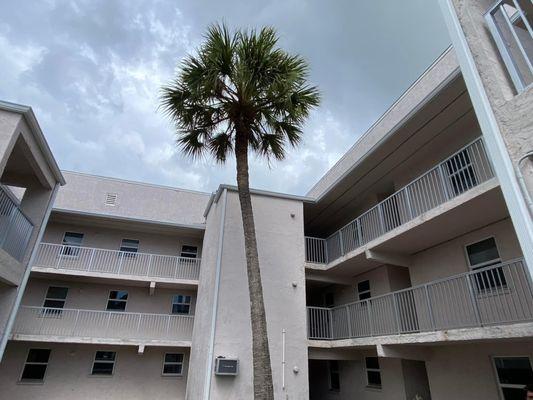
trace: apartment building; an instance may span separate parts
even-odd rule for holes
[[[532,85],[516,86],[507,60],[526,55],[519,64],[524,77],[531,66],[531,53],[520,51],[532,43],[529,2],[507,1],[500,8],[478,7],[479,2],[449,2],[465,38],[481,30],[494,56],[489,64],[505,76],[494,81],[483,68],[485,53],[475,51],[476,63],[464,63],[465,48],[448,49],[304,196],[252,190],[276,399],[368,399],[433,400],[456,399],[511,400],[526,398],[522,387],[533,382],[533,299],[529,201],[533,168],[529,148],[533,143],[532,114],[517,111],[531,108]],[[252,399],[251,330],[242,225],[237,193],[234,186],[222,185],[213,194],[55,170],[55,185],[67,182],[41,206],[42,234],[26,244],[29,279],[13,286],[21,299],[10,307],[17,311],[4,334],[9,340],[0,365],[0,399],[107,399]],[[504,51],[513,41],[499,42],[490,21],[496,10],[504,10],[520,41],[507,56]],[[4,171],[2,186],[17,209],[23,209],[28,188],[22,198]],[[479,83],[489,97],[506,90],[507,104],[494,100],[479,108]],[[3,110],[0,119],[20,117],[16,112]],[[472,86],[473,71],[483,79]],[[0,136],[12,132],[2,123]],[[2,263],[2,277],[12,271]],[[487,124],[486,113],[492,114],[494,124]]]

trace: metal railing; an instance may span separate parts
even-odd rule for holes
[[[119,312],[88,310],[20,306],[12,334],[29,335],[49,335],[63,337],[109,339],[124,339],[186,341],[191,340],[194,320],[194,316],[186,315],[176,315],[141,313]]]
[[[128,252],[112,250],[45,243],[40,243],[34,267],[40,267],[53,268],[61,270],[70,270],[121,275],[129,275],[150,278],[185,279],[198,280],[201,259],[153,254]]]
[[[25,216],[16,203],[7,192],[5,188],[0,185],[0,247],[18,261],[22,261],[33,231],[33,223]]]
[[[493,169],[485,150],[483,140],[479,138],[461,149],[419,177],[361,215],[325,239],[306,237],[306,261],[313,263],[328,263],[402,225],[411,220],[461,194],[494,177]]]
[[[308,327],[308,338],[313,339],[339,339],[413,333],[459,328],[478,327],[499,324],[515,323],[533,320],[533,295],[530,277],[522,259],[475,270],[470,272],[364,300],[332,308],[314,307],[307,307]]]
[[[486,22],[500,53],[515,87],[520,92],[533,83],[533,4],[532,0],[500,0],[489,9],[485,16]]]

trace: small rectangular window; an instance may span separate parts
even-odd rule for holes
[[[125,311],[128,297],[128,292],[123,290],[115,290],[110,292],[106,310],[111,311]]]
[[[43,381],[49,360],[51,349],[30,349],[28,353],[27,357],[20,380],[23,381]]]
[[[84,234],[82,233],[69,232],[65,232],[62,242],[63,246],[61,255],[72,256],[78,256],[80,251],[79,247],[81,246],[83,240]]]
[[[191,296],[187,295],[176,295],[172,297],[172,314],[188,314],[190,313],[191,301]]]
[[[466,251],[469,265],[473,271],[481,269],[501,263],[501,259],[497,247],[495,239],[492,237],[466,246]],[[504,272],[502,268],[493,268],[495,269],[482,270],[474,274],[474,283],[478,291],[484,291],[497,288],[506,287],[507,284]]]
[[[367,299],[371,297],[370,283],[369,280],[364,280],[366,281],[362,281],[357,284],[358,296],[359,300],[363,300]]]
[[[381,373],[378,357],[365,357],[365,367],[367,379],[367,386],[377,388],[382,388]]]
[[[327,307],[334,307],[335,303],[335,297],[333,292],[328,292],[324,294],[324,306]]]
[[[92,375],[113,375],[114,367],[116,359],[116,352],[112,351],[96,351],[96,352],[91,372]]]
[[[495,357],[494,360],[498,383],[504,400],[525,399],[524,387],[532,382],[533,382],[533,373],[529,357]]]
[[[57,315],[61,314],[65,304],[68,291],[68,287],[62,287],[50,286],[47,291],[45,299],[43,305],[43,307],[48,309],[44,311],[48,315]]]
[[[197,258],[198,252],[198,248],[197,246],[183,245],[181,250],[180,257],[191,258]]]
[[[183,363],[184,355],[180,353],[166,353],[164,356],[163,370],[162,374],[165,376],[181,376],[183,369]]]
[[[340,391],[340,377],[339,362],[336,360],[330,360],[328,361],[329,383],[329,390],[334,391]]]
[[[123,256],[128,257],[135,257],[137,252],[138,252],[139,246],[139,240],[133,239],[122,239],[121,245],[119,251],[122,252]]]

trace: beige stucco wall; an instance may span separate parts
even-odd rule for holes
[[[192,296],[192,303],[190,315],[194,315],[195,311],[196,296],[194,291],[179,289],[161,289],[156,287],[154,295],[150,296],[148,287],[125,286],[124,284],[105,284],[87,283],[76,281],[49,280],[32,278],[28,283],[21,305],[41,307],[43,304],[45,296],[49,286],[57,286],[68,287],[69,289],[64,308],[95,310],[105,310],[110,290],[128,290],[128,298],[126,308],[126,312],[139,312],[144,313],[167,314],[171,313],[172,296],[180,294]]]
[[[139,240],[139,252],[164,255],[179,256],[180,254],[182,245],[192,245],[198,247],[198,257],[201,257],[201,251],[202,243],[201,239],[178,235],[147,233],[133,230],[127,231],[120,229],[112,229],[108,227],[104,227],[63,223],[52,222],[47,225],[45,233],[43,237],[43,242],[50,243],[61,244],[65,232],[75,232],[84,234],[82,246],[114,250],[119,250],[121,245],[122,239],[135,239]]]
[[[0,365],[0,399],[32,400],[36,399],[49,400],[67,400],[78,399],[82,400],[105,399],[143,400],[148,399],[155,400],[184,399],[187,376],[189,350],[185,348],[146,347],[143,354],[137,354],[137,348],[126,346],[104,346],[48,343],[10,342],[7,348],[4,361]],[[47,348],[52,350],[43,384],[22,384],[18,383],[29,348]],[[117,351],[117,358],[113,376],[91,376],[90,372],[96,350],[108,350]],[[180,377],[168,377],[162,376],[163,357],[165,352],[185,353],[184,375]]]

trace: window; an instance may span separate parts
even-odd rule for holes
[[[182,257],[189,258],[197,258],[198,250],[197,246],[195,246],[183,245],[182,247],[180,256]]]
[[[371,297],[370,283],[369,280],[365,280],[358,283],[357,286],[358,296],[359,300],[363,300],[367,299]]]
[[[68,292],[68,288],[64,287],[60,287],[50,286],[47,291],[45,299],[43,305],[44,308],[49,308],[45,312],[45,314],[50,315],[60,315],[64,306]]]
[[[477,185],[474,167],[467,150],[465,149],[445,161],[446,170],[453,195],[456,196],[468,190]]]
[[[381,379],[381,374],[378,357],[365,357],[365,366],[367,381],[367,386],[377,388],[381,388],[382,384]]]
[[[336,360],[330,360],[328,361],[329,383],[329,390],[334,391],[340,391],[340,377],[339,362]]]
[[[324,306],[330,308],[330,307],[334,307],[335,303],[334,296],[335,298],[334,293],[330,292],[324,294]]]
[[[128,292],[121,290],[117,290],[115,291],[110,291],[109,297],[106,310],[111,311],[125,311],[128,297]]]
[[[183,366],[183,362],[184,356],[180,353],[166,353],[164,356],[163,370],[162,374],[166,376],[178,376],[182,375]]]
[[[501,263],[501,259],[497,247],[495,239],[492,237],[466,246],[466,250],[468,262],[473,271],[493,265]],[[504,272],[502,268],[497,268],[493,269],[485,270],[480,271],[474,275],[474,281],[478,291],[485,291],[487,290],[506,286],[506,280]]]
[[[50,349],[30,349],[28,353],[27,357],[22,374],[20,380],[23,381],[43,381],[47,367],[51,351]]]
[[[185,295],[176,295],[172,297],[172,314],[188,314],[190,313],[191,301],[191,296]]]
[[[524,386],[533,382],[533,373],[530,361],[528,357],[495,357],[494,361],[498,382],[503,400],[521,400],[525,398]]]
[[[139,244],[139,240],[133,239],[122,239],[121,245],[119,251],[123,252],[123,256],[128,257],[135,257],[136,253],[138,252]]]
[[[97,351],[94,360],[91,372],[92,375],[113,375],[114,367],[116,359],[116,352],[112,351]]]
[[[78,256],[79,252],[79,248],[81,245],[83,240],[84,234],[82,233],[69,232],[65,232],[62,244],[63,244],[62,255],[73,256]]]

